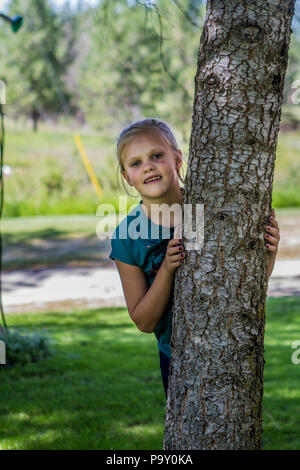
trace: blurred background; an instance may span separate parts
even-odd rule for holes
[[[124,0],[105,1],[87,0],[83,1],[45,0],[0,1],[0,9],[13,16],[19,14],[24,15],[24,23],[18,34],[12,35],[10,30],[2,21],[0,32],[1,49],[0,60],[0,79],[6,83],[6,149],[5,162],[8,166],[6,174],[4,217],[74,214],[94,214],[99,200],[84,168],[73,137],[75,133],[79,133],[103,191],[102,201],[114,203],[117,198],[117,189],[115,141],[121,129],[131,121],[145,117],[157,116],[171,124],[187,159],[191,125],[195,75],[199,42],[205,11],[205,3],[198,0],[173,1],[169,0],[146,1]],[[299,146],[300,106],[292,103],[292,96],[297,90],[291,86],[300,76],[300,27],[295,16],[293,23],[279,139],[277,152],[273,199],[274,207],[300,207],[300,193],[297,185],[300,172]]]
[[[4,449],[46,448],[161,449],[163,430],[164,399],[153,336],[139,333],[128,317],[121,286],[114,264],[109,258],[110,241],[97,238],[97,207],[102,203],[112,204],[118,212],[118,196],[127,194],[118,188],[116,140],[123,127],[133,120],[154,116],[166,121],[174,131],[187,163],[192,114],[198,48],[205,15],[205,0],[0,0],[0,11],[10,16],[21,15],[25,18],[21,29],[14,35],[8,23],[0,20],[0,80],[5,84],[6,102],[3,106],[5,125],[5,142],[3,166],[4,195],[1,228],[2,239],[3,303],[8,325],[19,331],[43,332],[54,340],[56,352],[52,358],[41,362],[25,361],[27,367],[5,368],[0,414],[6,427],[0,445]],[[281,231],[280,249],[269,287],[268,310],[270,317],[266,332],[267,365],[265,383],[264,448],[299,448],[299,425],[296,421],[300,400],[296,378],[298,370],[290,360],[292,340],[300,339],[299,317],[300,309],[300,186],[300,60],[300,6],[297,0],[290,45],[273,186],[273,205]],[[129,205],[139,201],[138,196],[127,200]],[[24,380],[16,387],[15,378]],[[52,394],[57,389],[59,397]]]

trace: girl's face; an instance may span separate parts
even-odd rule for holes
[[[175,155],[174,151],[164,140],[159,131],[152,129],[147,130],[131,138],[126,144],[122,153],[122,160],[124,169],[122,173],[128,184],[135,187],[142,197],[149,199],[162,198],[165,194],[169,194],[173,190],[177,190],[179,185],[178,174],[177,172],[182,165],[182,159]],[[147,180],[157,177],[155,181],[151,182]],[[183,153],[179,150],[180,156]]]

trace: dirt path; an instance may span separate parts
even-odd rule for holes
[[[3,273],[3,287],[2,292],[4,312],[8,313],[13,312],[17,313],[38,311],[63,310],[70,308],[98,308],[106,306],[126,306],[121,283],[116,268],[66,267],[53,267],[55,268],[11,271]],[[269,282],[268,297],[275,297],[291,295],[300,295],[300,260],[292,261],[277,261],[274,270]]]

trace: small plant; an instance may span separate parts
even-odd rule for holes
[[[24,365],[31,362],[34,362],[45,359],[53,355],[53,353],[50,347],[50,342],[48,338],[41,334],[31,334],[15,332],[12,331],[6,332],[0,332],[0,341],[5,342],[6,364],[9,365],[20,364]]]

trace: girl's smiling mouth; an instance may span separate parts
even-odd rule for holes
[[[144,182],[144,184],[149,184],[156,183],[161,180],[162,177],[160,176],[151,176],[153,177],[148,177]]]

